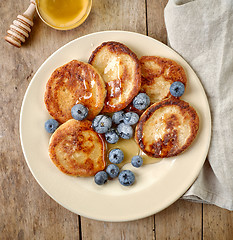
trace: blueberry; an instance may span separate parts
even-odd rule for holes
[[[111,163],[118,164],[122,162],[124,158],[124,153],[119,149],[118,148],[111,150],[109,153],[109,160]]]
[[[173,95],[175,97],[179,97],[183,95],[185,90],[185,87],[183,83],[178,81],[174,82],[173,82],[170,87],[170,91],[171,95]]]
[[[133,134],[133,128],[129,125],[124,124],[126,123],[122,123],[117,126],[117,131],[120,137],[124,139],[128,139],[132,138]]]
[[[123,122],[124,115],[124,111],[117,111],[119,112],[115,112],[112,116],[112,121],[116,124],[118,125],[119,124],[122,122]]]
[[[128,112],[124,114],[124,123],[128,125],[133,125],[137,123],[139,119],[139,115],[137,113],[133,112]]]
[[[150,100],[149,96],[145,93],[139,93],[133,100],[133,105],[136,109],[141,110],[143,110],[147,108],[150,104]]]
[[[112,178],[116,178],[118,176],[119,172],[119,167],[114,164],[110,164],[106,169],[107,174]]]
[[[131,159],[131,163],[134,167],[138,168],[142,166],[143,162],[143,160],[141,156],[135,156]]]
[[[133,184],[135,180],[135,176],[133,172],[129,170],[125,170],[121,171],[118,177],[119,182],[123,185],[125,186],[129,186]]]
[[[115,129],[111,129],[106,133],[105,134],[105,138],[107,142],[111,144],[115,144],[117,141],[118,143],[119,137]]]
[[[88,114],[88,110],[84,105],[80,104],[77,104],[73,106],[71,110],[71,114],[74,119],[78,120],[82,120],[86,118]]]
[[[106,183],[108,178],[108,176],[106,172],[104,171],[100,171],[96,173],[94,179],[95,183],[99,185],[102,185]]]
[[[54,133],[57,128],[58,128],[59,124],[55,119],[50,119],[45,122],[45,127],[46,131],[50,133]]]
[[[92,126],[94,130],[98,133],[103,134],[101,133],[105,133],[111,128],[112,124],[112,121],[110,117],[103,115],[99,115],[95,117],[92,123]]]

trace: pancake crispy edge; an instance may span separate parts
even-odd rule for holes
[[[91,126],[92,125],[91,121],[87,120],[78,121],[73,119],[66,122],[59,127],[53,134],[50,139],[49,148],[49,157],[59,170],[66,174],[74,176],[86,177],[93,176],[99,171],[103,170],[106,165],[105,157],[106,151],[106,146],[103,137],[94,131]]]
[[[141,87],[141,68],[136,54],[123,44],[118,42],[112,41],[107,41],[109,42],[104,42],[93,51],[90,57],[88,62],[94,66],[99,72],[103,78],[106,84],[107,91],[107,95],[105,100],[105,104],[102,111],[104,113],[109,113],[119,111],[125,108],[133,99],[138,93]],[[118,70],[114,69],[118,67]],[[133,85],[130,87],[128,86]]]
[[[141,67],[142,74],[141,87],[141,91],[146,93],[150,96],[151,104],[162,100],[166,98],[171,97],[170,91],[170,87],[173,82],[178,81],[182,82],[186,86],[187,82],[187,78],[184,70],[182,66],[173,60],[167,58],[156,56],[143,56],[139,59]]]
[[[92,65],[77,60],[73,60],[69,62],[58,68],[53,72],[46,85],[46,89],[44,97],[44,101],[47,109],[50,115],[55,119],[61,123],[63,123],[72,118],[71,109],[75,104],[80,103],[89,109],[87,119],[92,120],[102,109],[104,105],[104,101],[106,96],[106,91],[105,84],[100,74],[96,71]]]
[[[196,137],[199,127],[199,118],[195,109],[186,102],[177,98],[171,97],[159,102],[152,105],[144,112],[140,118],[139,122],[136,127],[135,134],[135,140],[142,151],[150,157],[161,158],[176,156],[181,153],[188,148]],[[187,138],[184,138],[184,143],[179,146],[179,140],[182,139],[182,130],[184,134],[186,131],[190,131]],[[156,122],[156,114],[161,114],[157,117],[160,119]],[[157,135],[157,139],[155,140],[151,138]],[[156,125],[160,127],[160,129],[156,129]],[[149,134],[144,133],[149,130]],[[182,121],[186,123],[182,125]],[[152,122],[150,124],[150,118]],[[150,126],[147,126],[149,122]],[[147,139],[147,142],[144,140]],[[150,140],[150,144],[148,143]]]

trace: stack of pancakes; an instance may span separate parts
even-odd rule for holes
[[[132,109],[132,100],[140,91],[148,94],[150,98],[152,105],[142,113],[135,132],[135,139],[141,150],[151,157],[169,157],[174,156],[184,151],[192,142],[196,136],[198,129],[199,122],[197,113],[189,104],[177,98],[172,97],[169,90],[172,83],[176,81],[181,81],[186,87],[187,79],[183,68],[175,62],[169,59],[153,56],[144,56],[139,60],[134,52],[124,45],[118,42],[105,42],[95,49],[89,59],[89,63],[74,60],[56,69],[52,74],[47,83],[44,99],[49,114],[61,124],[51,137],[49,147],[49,154],[51,159],[58,168],[63,172],[70,175],[79,176],[92,176],[99,171],[103,170],[106,164],[105,159],[106,145],[102,136],[94,131],[91,126],[91,120],[100,113],[111,113],[119,111],[123,109]],[[71,112],[71,108],[79,102],[89,109],[87,120],[79,121],[72,119]]]

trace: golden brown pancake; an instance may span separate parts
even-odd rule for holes
[[[132,52],[129,48],[122,44],[117,42],[104,42],[98,47],[94,50],[88,62],[93,65],[99,72],[103,78],[106,84],[107,91],[107,95],[104,106],[102,112],[114,112],[119,111],[125,108],[132,100],[137,94],[140,89],[141,83],[141,73],[139,61],[135,53]]]
[[[152,105],[144,112],[140,118],[137,126],[135,132],[135,139],[139,146],[142,151],[149,156],[157,158],[162,158],[175,156],[179,154],[189,147],[195,138],[197,134],[199,126],[199,118],[195,110],[186,102],[176,98],[172,97],[159,102]]]
[[[171,97],[170,91],[170,87],[173,82],[178,81],[182,82],[186,87],[187,80],[185,72],[183,68],[173,60],[156,56],[143,56],[140,60],[141,69],[142,73],[141,87],[141,91],[146,93],[150,98],[151,104],[162,100],[168,97]]]
[[[80,103],[89,109],[87,119],[91,120],[101,111],[103,107],[106,94],[105,84],[102,78],[98,72],[90,64],[82,62],[77,60],[74,60],[56,69],[52,74],[46,85],[46,91],[44,97],[44,99],[47,109],[51,116],[61,123],[63,123],[72,118],[71,113],[71,109],[75,104]]]
[[[98,134],[91,128],[92,122],[87,120],[79,121],[72,119],[61,125],[51,136],[49,147],[49,155],[54,164],[64,173],[75,176],[86,177],[95,175],[99,171],[103,170],[106,164],[105,159],[105,143],[101,135]]]

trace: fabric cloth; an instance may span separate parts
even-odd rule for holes
[[[212,137],[208,157],[197,179],[188,191],[184,194],[183,198],[199,202],[209,203],[233,211],[233,0],[169,0],[164,13],[169,45],[187,61],[195,71],[202,83],[206,92],[210,105],[212,121]]]

